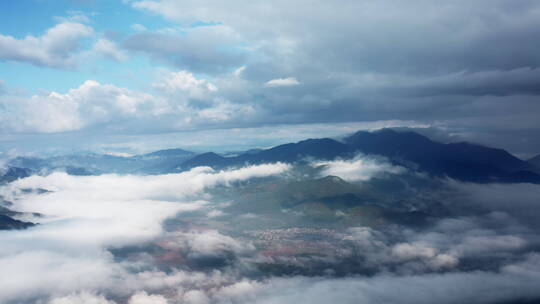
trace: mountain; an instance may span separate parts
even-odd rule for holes
[[[44,173],[55,171],[62,171],[70,173],[74,173],[74,175],[87,175],[107,173],[126,173],[132,170],[138,166],[137,161],[130,158],[103,154],[89,153],[82,153],[80,154],[75,154],[56,156],[46,158],[24,157],[18,157],[10,160],[9,164],[13,166],[18,166],[32,169],[34,171]]]
[[[540,169],[540,154],[528,160],[527,162]]]
[[[0,207],[0,230],[21,229],[27,228],[36,225],[33,223],[20,221],[13,218],[15,216],[20,215],[23,213],[13,211],[5,207],[1,206]]]
[[[534,168],[530,164],[519,159],[504,150],[486,147],[465,142],[445,144],[435,142],[423,136],[413,132],[399,132],[389,129],[385,129],[377,132],[370,132],[360,131],[344,139],[344,141],[355,150],[367,154],[375,154],[384,156],[395,162],[405,164],[413,163],[417,165],[419,170],[427,172],[437,176],[448,176],[462,181],[479,182],[497,181],[502,182],[521,182],[525,181],[540,182],[540,176],[533,172]]]
[[[157,174],[175,167],[179,164],[193,157],[195,153],[181,149],[169,149],[156,151],[151,153],[126,157],[113,155],[92,153],[83,153],[57,156],[45,158],[27,157],[18,157],[10,160],[9,166],[29,168],[36,172],[45,173],[56,171],[63,171],[72,175],[93,175],[107,173],[127,174],[131,173],[146,174]]]
[[[249,150],[238,155],[223,156],[212,152],[197,154],[181,149],[169,149],[128,157],[89,153],[59,156],[42,159],[21,157],[13,159],[9,164],[12,168],[1,178],[7,182],[29,173],[24,168],[37,172],[47,172],[61,170],[73,175],[86,175],[108,173],[131,174],[157,174],[172,173],[190,169],[199,166],[209,166],[216,169],[221,169],[226,167],[275,162],[304,163],[311,159],[320,160],[349,159],[360,153],[387,157],[392,163],[401,165],[415,171],[425,172],[438,177],[448,177],[465,182],[527,182],[540,183],[540,155],[526,162],[515,157],[506,151],[465,142],[443,144],[432,140],[414,132],[406,132],[385,129],[374,132],[360,131],[339,141],[330,138],[310,139],[281,145],[268,149]]]
[[[309,158],[328,160],[334,159],[338,157],[348,157],[352,156],[352,152],[351,148],[344,144],[332,139],[326,138],[321,139],[309,139],[295,143],[291,143],[278,146],[256,153],[244,154],[237,157],[236,163],[247,162],[252,163],[275,162],[287,162],[287,163],[299,161],[311,157]]]
[[[173,149],[170,149],[160,150],[145,154],[141,155],[134,156],[133,158],[138,159],[142,159],[163,158],[168,158],[187,157],[191,157],[195,154],[193,152],[177,148]]]
[[[17,179],[26,177],[30,176],[32,172],[30,169],[17,167],[8,167],[5,171],[0,173],[0,184],[6,182],[10,182]]]
[[[188,170],[195,167],[203,166],[207,166],[215,168],[220,168],[228,166],[234,164],[235,158],[228,158],[224,157],[212,152],[208,152],[206,153],[200,154],[184,162],[180,165],[172,169],[175,170]]]
[[[160,150],[153,152],[141,155],[137,155],[130,158],[138,161],[138,167],[132,171],[135,173],[148,174],[158,174],[163,172],[170,171],[177,167],[181,163],[194,157],[195,153],[185,150],[177,148],[178,149],[172,149]]]
[[[331,160],[338,158],[348,159],[359,153],[374,155],[379,155],[389,158],[393,163],[440,177],[447,176],[458,180],[470,182],[527,182],[540,183],[540,176],[535,172],[536,168],[532,165],[515,157],[506,151],[465,142],[445,144],[433,141],[428,138],[413,132],[399,132],[388,128],[375,132],[360,131],[346,138],[341,142],[329,138],[304,140],[296,143],[290,143],[259,151],[247,153],[232,157],[224,157],[211,152],[199,155],[176,166],[174,170],[185,170],[198,166],[209,166],[214,168],[270,162],[285,162],[289,163],[300,162],[308,159]]]
[[[419,226],[425,224],[432,215],[427,212],[412,211],[401,207],[402,203],[387,193],[386,187],[380,187],[367,184],[355,184],[349,183],[336,176],[295,179],[268,179],[245,184],[231,189],[215,189],[215,196],[227,201],[234,200],[235,204],[229,206],[225,210],[229,215],[240,214],[252,214],[260,216],[266,220],[259,219],[256,224],[259,228],[263,228],[265,224],[276,225],[280,227],[293,225],[303,227],[322,227],[331,228],[357,226],[378,226],[395,223],[400,223],[413,226]],[[400,200],[411,200],[406,196],[400,196]],[[240,218],[237,223],[242,226]]]
[[[209,166],[213,168],[220,168],[250,164],[255,164],[277,162],[284,162],[291,163],[301,161],[307,158],[320,159],[334,159],[338,157],[347,157],[353,154],[349,146],[332,139],[324,138],[322,139],[310,139],[298,142],[281,145],[265,150],[251,150],[237,156],[225,157],[212,152],[204,153],[196,156],[182,163],[174,168],[173,171],[186,170],[199,166]]]
[[[0,214],[0,230],[22,229],[23,229],[27,228],[33,226],[35,225],[33,223],[25,222],[17,220],[5,215]]]
[[[336,176],[327,176],[323,178],[309,180],[295,181],[288,183],[281,187],[275,192],[279,193],[282,206],[287,207],[293,207],[297,205],[313,202],[320,202],[327,205],[329,208],[334,209],[341,207],[347,208],[364,205],[368,202],[376,202],[380,200],[381,194],[373,192],[370,187],[351,184]]]

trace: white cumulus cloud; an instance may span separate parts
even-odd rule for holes
[[[37,37],[29,35],[22,39],[17,39],[11,36],[0,34],[0,59],[12,61],[26,62],[37,66],[60,67],[69,67],[75,65],[76,54],[80,47],[82,39],[93,34],[93,29],[86,25],[75,22],[66,21],[58,24],[48,30],[41,36]]]
[[[100,55],[120,62],[125,61],[129,58],[126,53],[118,47],[116,43],[108,39],[101,38],[95,43],[93,47],[93,51]]]
[[[65,93],[51,92],[43,94],[37,94],[27,98],[18,96],[6,96],[1,100],[5,109],[0,114],[1,120],[0,127],[9,132],[28,132],[51,133],[78,130],[90,125],[101,123],[124,117],[135,117],[147,115],[156,115],[166,110],[167,106],[160,99],[148,94],[97,82],[92,80],[87,80],[80,86]]]
[[[204,79],[198,79],[190,72],[184,70],[177,72],[163,72],[160,80],[154,84],[155,87],[169,94],[183,93],[192,98],[205,98],[210,93],[215,92],[219,89],[214,84]]]

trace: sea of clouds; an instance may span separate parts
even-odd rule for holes
[[[82,304],[241,303],[499,303],[540,298],[537,282],[540,278],[540,237],[535,215],[540,214],[540,186],[529,184],[470,184],[445,180],[445,191],[435,193],[453,213],[437,219],[430,227],[419,229],[393,225],[382,227],[350,227],[332,236],[353,249],[345,260],[333,259],[330,263],[348,263],[355,258],[370,274],[354,273],[346,276],[293,274],[289,275],[266,275],[256,271],[251,262],[264,259],[251,241],[226,234],[217,226],[211,229],[188,225],[182,229],[165,229],[167,220],[183,215],[199,214],[211,221],[222,216],[221,205],[216,203],[209,190],[218,187],[228,187],[257,178],[286,178],[293,168],[290,164],[275,163],[218,171],[204,166],[176,174],[145,176],[126,175],[72,176],[59,172],[44,176],[33,176],[15,181],[0,188],[0,195],[14,204],[9,207],[17,211],[39,213],[25,218],[40,224],[26,230],[0,232],[0,267],[3,277],[0,286],[0,303]],[[322,175],[335,175],[352,182],[363,182],[375,176],[403,173],[405,169],[375,160],[358,157],[350,161],[315,162],[315,166],[322,166]],[[308,262],[295,260],[298,265]],[[156,245],[165,252],[156,251]]]

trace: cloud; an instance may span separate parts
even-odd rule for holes
[[[373,302],[386,303],[452,303],[475,301],[481,303],[534,299],[540,296],[534,283],[539,277],[536,228],[520,212],[510,213],[516,207],[528,206],[527,213],[536,214],[535,195],[524,195],[525,189],[538,185],[472,185],[447,181],[426,193],[410,188],[413,199],[410,209],[425,210],[414,203],[430,197],[429,203],[439,202],[453,211],[449,216],[434,218],[431,226],[413,229],[390,223],[366,227],[350,227],[342,230],[305,228],[262,230],[270,247],[245,229],[243,221],[254,221],[253,217],[244,217],[235,213],[235,200],[226,195],[236,191],[250,191],[237,183],[259,177],[278,176],[282,178],[294,168],[280,163],[245,167],[224,172],[201,167],[182,173],[155,176],[111,175],[79,177],[58,173],[21,179],[0,188],[0,195],[13,203],[14,210],[40,212],[45,216],[32,219],[42,224],[27,230],[1,233],[0,266],[14,275],[0,289],[0,301],[18,301],[50,298],[50,303],[80,302],[85,303],[287,303],[299,302],[326,303],[330,300],[342,303]],[[259,269],[261,263],[277,270],[295,267],[294,277],[283,273],[277,276]],[[257,225],[265,226],[264,212],[254,219]],[[410,199],[406,194],[390,204],[397,205]],[[50,190],[41,194],[23,190],[37,188]],[[346,275],[336,275],[329,270],[337,270],[347,268]],[[221,211],[220,217],[209,217],[213,211]],[[504,203],[510,200],[516,202],[511,209]],[[317,231],[325,233],[321,240],[317,235]],[[492,200],[504,192],[506,197]],[[300,226],[303,221],[299,218],[294,221]]]
[[[246,49],[238,45],[242,42],[242,38],[232,28],[219,24],[217,25],[177,29],[178,28],[170,28],[159,31],[146,31],[134,34],[126,38],[123,42],[123,47],[133,52],[145,54],[162,62],[170,63],[177,68],[193,71],[198,73],[215,74],[221,74],[227,72],[232,68],[241,65],[246,59]]]
[[[69,16],[65,17],[57,16],[54,17],[54,20],[60,23],[66,22],[85,23],[90,23],[90,18],[82,12],[80,11],[68,11]]]
[[[138,31],[145,31],[148,29],[143,25],[135,23],[130,26],[133,30]]]
[[[163,296],[159,295],[149,295],[145,292],[144,291],[136,294],[131,297],[128,303],[129,304],[166,304],[169,302]]]
[[[110,304],[114,304],[118,303],[107,299],[104,296],[91,293],[91,292],[84,291],[61,297],[51,299],[47,304]],[[143,291],[137,293],[130,297],[128,304],[167,304],[168,302],[163,296],[157,295],[150,295]]]
[[[246,66],[242,66],[240,67],[235,70],[234,69],[233,75],[236,77],[241,77],[243,72],[246,68]]]
[[[238,241],[228,236],[223,235],[216,230],[204,230],[202,231],[198,231],[178,232],[170,236],[171,238],[164,246],[168,249],[173,249],[180,250],[185,253],[190,258],[220,257],[229,252],[240,255],[252,252],[256,249],[252,244]]]
[[[313,162],[311,166],[322,167],[321,175],[326,176],[330,175],[337,176],[347,181],[355,182],[358,181],[365,181],[370,179],[373,177],[385,174],[397,174],[406,172],[405,168],[398,166],[394,166],[383,160],[379,160],[375,158],[371,158],[363,155],[356,155],[353,159],[347,160],[321,161]]]
[[[103,84],[93,80],[87,80],[77,88],[71,89],[65,93],[51,92],[37,94],[29,97],[14,95],[5,95],[0,97],[2,106],[0,128],[5,133],[55,133],[88,129],[107,130],[117,132],[138,133],[192,129],[195,127],[224,126],[237,124],[256,116],[256,110],[252,105],[234,103],[217,95],[218,87],[208,80],[196,78],[192,73],[186,71],[174,72],[162,71],[159,81],[154,82],[155,94],[151,94],[119,87],[109,84]]]
[[[300,84],[296,78],[294,77],[289,77],[287,78],[283,78],[273,79],[267,82],[266,82],[265,86],[270,87],[281,87],[286,86],[284,87],[291,86],[295,86]]]
[[[391,251],[393,256],[399,260],[404,261],[413,261],[418,259],[423,260],[430,268],[435,269],[445,269],[443,268],[451,269],[458,265],[459,261],[456,257],[450,254],[445,253],[439,254],[437,249],[430,247],[426,244],[418,243],[398,243],[392,247]]]
[[[155,150],[181,147],[189,150],[200,151],[214,151],[219,152],[242,151],[254,148],[268,148],[284,143],[300,141],[306,138],[329,137],[338,137],[344,134],[351,134],[359,130],[372,130],[385,127],[404,126],[419,126],[414,121],[378,121],[373,122],[321,124],[275,125],[246,127],[242,128],[227,126],[223,129],[184,129],[178,128],[165,133],[138,133],[128,132],[132,130],[139,130],[136,125],[126,132],[129,134],[106,134],[86,133],[84,142],[80,143],[81,133],[69,133],[57,134],[51,137],[40,134],[17,134],[12,136],[17,142],[17,153],[13,156],[31,153],[48,153],[52,151],[56,153],[71,153],[65,143],[77,143],[77,149],[102,153],[113,151],[127,152],[131,154],[139,154],[156,151]],[[12,149],[12,142],[0,142],[0,146],[7,150]],[[168,125],[175,126],[183,118],[179,117],[172,122],[167,120]],[[232,112],[230,117],[238,117],[242,112]],[[154,122],[154,125],[162,126],[163,122]],[[242,109],[248,110],[249,106]]]
[[[495,10],[486,13],[481,3],[458,2],[444,8],[424,1],[403,4],[386,1],[374,3],[348,3],[337,9],[322,1],[315,5],[300,3],[294,5],[309,7],[310,19],[301,22],[297,12],[289,11],[290,3],[278,0],[271,9],[260,3],[247,5],[238,3],[238,10],[211,0],[201,2],[164,0],[128,2],[135,8],[160,15],[177,23],[158,30],[145,30],[112,39],[110,34],[93,42],[87,51],[78,51],[93,32],[79,12],[74,12],[41,36],[21,38],[1,36],[5,43],[0,45],[0,56],[7,60],[20,60],[42,66],[73,67],[82,59],[97,55],[121,61],[142,54],[174,67],[176,73],[185,72],[220,89],[209,94],[204,89],[177,91],[171,100],[159,100],[161,113],[174,113],[167,117],[147,115],[142,123],[138,115],[115,116],[89,123],[72,115],[60,115],[60,121],[33,127],[13,122],[3,133],[31,132],[38,130],[49,132],[82,130],[91,125],[106,132],[152,133],[185,129],[236,128],[285,124],[328,123],[359,121],[414,121],[442,128],[461,138],[508,149],[523,155],[534,155],[540,148],[540,142],[532,136],[536,129],[538,63],[536,35],[538,9],[534,3],[528,2],[517,8],[509,8],[504,0],[489,3]],[[65,105],[57,106],[52,102],[43,112],[52,115],[74,111]],[[299,82],[296,77],[280,78],[284,75],[297,75],[302,83],[289,90],[264,88]],[[415,14],[420,8],[429,12],[419,20]],[[487,45],[491,52],[480,56],[476,53]],[[351,44],[349,37],[362,37],[358,43]],[[156,82],[166,83],[165,71]],[[269,27],[277,17],[282,22]],[[168,93],[156,88],[158,95]],[[494,27],[489,20],[499,20]],[[336,12],[329,18],[327,11]],[[362,18],[350,12],[360,12]],[[15,116],[20,112],[10,109]],[[477,20],[477,26],[469,20]]]
[[[90,125],[108,122],[116,118],[127,117],[135,117],[143,115],[154,115],[166,110],[166,106],[162,104],[160,100],[148,94],[137,92],[107,84],[101,84],[92,80],[87,80],[80,87],[70,90],[64,94],[53,92],[32,96],[28,98],[17,96],[7,96],[3,98],[4,111],[0,114],[3,117],[1,127],[8,132],[41,132],[48,133],[78,130]]]
[[[86,299],[90,301],[105,301],[96,294],[113,293],[120,296],[129,294],[152,285],[155,280],[133,272],[134,264],[118,262],[108,249],[129,246],[143,246],[164,236],[163,222],[179,213],[195,212],[206,208],[204,190],[210,187],[222,186],[256,177],[278,175],[287,171],[290,166],[282,164],[268,164],[227,171],[214,171],[209,168],[197,168],[183,173],[157,176],[128,176],[109,175],[82,177],[70,176],[64,173],[56,173],[46,176],[33,176],[13,182],[0,188],[2,197],[13,202],[12,208],[19,211],[30,210],[41,213],[42,217],[31,218],[41,224],[27,230],[0,233],[0,240],[4,245],[0,250],[0,268],[14,275],[0,287],[0,301],[4,302],[36,299],[49,295],[56,295],[56,301],[62,303],[71,299]],[[174,239],[190,246],[193,254],[205,255],[214,250],[241,250],[245,245],[218,233],[209,231],[198,235],[193,232],[173,235]],[[38,188],[52,191],[39,195],[20,190]],[[131,301],[139,301],[162,298],[159,296],[147,296],[140,294]],[[93,291],[89,295],[78,291]],[[155,288],[167,286],[165,282]]]
[[[393,255],[399,258],[404,259],[413,259],[419,257],[430,258],[435,256],[436,252],[433,248],[420,244],[415,244],[401,243],[394,246],[392,250]]]
[[[94,139],[101,147],[120,147],[119,138],[140,150],[178,144],[200,147],[227,143],[232,151],[256,146],[265,147],[307,137],[334,136],[364,128],[402,125],[443,127],[450,136],[440,138],[479,139],[491,134],[486,141],[530,152],[538,146],[538,85],[540,9],[532,0],[517,4],[507,0],[456,1],[442,4],[427,0],[409,1],[348,1],[338,6],[326,1],[225,2],[212,0],[137,0],[124,2],[177,23],[154,31],[135,24],[124,39],[102,38],[90,44],[90,53],[79,51],[94,30],[83,23],[89,20],[74,14],[40,36],[18,38],[0,34],[0,60],[24,62],[43,67],[74,68],[81,57],[93,53],[120,61],[144,55],[175,70],[159,70],[150,92],[89,80],[66,92],[46,92],[27,97],[16,95],[12,89],[1,97],[0,127],[8,144],[19,136],[31,144],[37,138],[25,133],[73,132],[60,137],[47,134],[46,141],[89,142]],[[13,210],[42,213],[41,217],[26,215],[39,224],[27,230],[0,232],[0,269],[11,277],[0,285],[0,302],[29,302],[114,304],[171,303],[486,303],[540,299],[537,283],[540,276],[538,206],[539,186],[529,184],[483,185],[398,176],[406,171],[384,160],[359,156],[353,159],[312,163],[325,175],[337,175],[350,182],[364,181],[362,190],[387,199],[384,204],[350,209],[369,218],[372,206],[385,219],[372,226],[327,230],[321,239],[311,226],[297,229],[312,233],[306,238],[294,228],[267,230],[268,247],[243,226],[248,222],[264,231],[269,221],[285,227],[289,216],[294,216],[296,226],[304,225],[302,212],[268,214],[242,210],[235,214],[235,198],[230,193],[260,189],[243,182],[259,177],[281,176],[292,170],[290,165],[278,163],[221,171],[204,167],[181,173],[155,176],[111,175],[77,177],[59,173],[22,179],[0,187],[0,195],[13,203]],[[408,228],[393,221],[395,213],[427,215],[427,227]],[[251,208],[269,209],[281,199],[264,204],[257,199],[246,203]],[[396,183],[376,184],[371,178],[393,174]],[[133,135],[150,134],[133,145]],[[98,139],[97,133],[106,133],[108,142]],[[41,195],[26,189],[47,189]],[[173,129],[188,132],[159,134]],[[275,187],[273,179],[263,186]]]
[[[509,266],[499,273],[485,272],[455,273],[425,275],[405,276],[382,275],[366,278],[325,279],[300,277],[294,278],[274,278],[260,284],[254,283],[232,285],[217,291],[215,295],[219,303],[235,302],[242,303],[327,303],[331,302],[346,303],[427,303],[462,303],[466,302],[485,303],[492,303],[500,301],[510,301],[516,299],[516,289],[520,299],[533,299],[540,296],[531,279],[537,278],[539,274],[538,269],[534,264],[538,259],[538,255],[532,255],[526,261]],[[533,268],[526,271],[528,266]]]
[[[536,51],[537,6],[529,1],[519,8],[509,8],[503,0],[485,4],[495,8],[486,13],[481,3],[456,2],[444,8],[424,1],[403,4],[387,1],[372,3],[348,3],[337,9],[319,1],[316,6],[298,2],[295,6],[309,7],[310,19],[302,22],[298,12],[290,12],[290,3],[278,0],[271,9],[260,3],[247,5],[235,2],[241,9],[234,10],[218,2],[207,0],[202,2],[165,0],[161,1],[129,1],[134,8],[160,15],[174,22],[166,28],[135,32],[117,39],[99,38],[89,50],[115,60],[134,59],[142,54],[170,66],[171,72],[160,73],[153,91],[141,91],[153,96],[161,115],[154,115],[152,106],[143,110],[152,113],[141,120],[141,115],[111,115],[104,119],[91,122],[62,116],[57,125],[34,127],[26,127],[14,122],[3,132],[9,134],[34,130],[82,130],[90,126],[104,133],[146,134],[182,130],[255,127],[271,125],[371,121],[412,121],[441,128],[463,139],[503,148],[524,155],[536,155],[540,149],[540,141],[533,136],[537,127],[535,114],[540,110],[537,102],[538,56]],[[211,92],[201,84],[187,90],[177,89],[182,72],[219,89]],[[274,86],[298,83],[302,84],[283,90]],[[428,11],[420,20],[415,12],[421,9]],[[477,50],[487,48],[493,51],[479,56]],[[351,44],[349,37],[361,37],[358,43]],[[364,17],[360,18],[350,12],[358,12]],[[493,27],[490,20],[500,20]],[[74,50],[71,57],[77,57],[78,51]],[[59,112],[71,112],[63,107]],[[335,12],[330,18],[327,11]],[[470,21],[477,20],[478,27]]]
[[[503,214],[508,214],[509,216],[518,218],[521,222],[538,227],[531,212],[539,207],[537,198],[540,193],[540,185],[523,183],[517,184],[489,184],[485,185],[469,183],[462,183],[454,181],[449,181],[449,186],[458,194],[452,199],[452,203],[463,208],[468,208],[472,207],[464,202],[474,203],[474,208],[477,208],[485,212],[490,211],[497,211],[500,213],[493,214],[494,218],[501,217],[499,220],[510,220]]]
[[[94,45],[92,51],[102,56],[121,62],[128,60],[128,57],[113,41],[106,39],[101,38]]]
[[[80,48],[82,39],[93,35],[93,29],[86,25],[80,23],[67,21],[58,24],[48,30],[41,36],[37,37],[29,35],[22,39],[17,39],[11,36],[0,35],[0,60],[15,61],[29,63],[38,66],[61,68],[73,67],[76,63],[77,52]]]
[[[0,114],[2,117],[2,122],[1,126],[5,133],[34,131],[41,132],[60,132],[80,129],[83,125],[82,119],[79,114],[77,104],[57,93],[53,92],[46,96],[41,96],[35,95],[30,98],[20,98],[6,97],[4,104],[4,110]]]
[[[114,304],[114,302],[108,300],[101,295],[96,295],[92,293],[88,292],[81,292],[57,298],[51,299],[47,304],[71,304],[75,303],[82,304]]]
[[[53,191],[64,190],[59,195],[74,195],[78,196],[80,191],[95,192],[90,198],[107,199],[137,200],[146,199],[179,199],[203,191],[205,187],[220,185],[226,186],[232,183],[250,178],[281,174],[290,169],[290,165],[282,163],[277,163],[244,167],[229,171],[216,171],[208,167],[197,167],[189,171],[173,174],[153,176],[117,175],[109,175],[78,177],[59,172],[46,176],[33,176],[18,180],[6,186],[12,192],[18,189],[31,188],[39,188]],[[36,200],[51,199],[51,204],[47,208],[56,205],[53,200],[57,193],[52,193],[44,197],[35,197]],[[89,210],[70,210],[74,215],[78,214],[83,215]],[[29,199],[28,204],[32,205],[35,201]],[[190,182],[180,182],[188,179]],[[132,191],[137,188],[136,192]]]
[[[182,94],[189,98],[206,99],[207,95],[217,91],[219,89],[213,84],[204,79],[198,79],[191,73],[187,71],[171,72],[166,72],[164,71],[160,80],[153,85],[158,89],[161,90],[167,94],[173,95]]]
[[[183,27],[197,21],[215,22],[235,33],[242,41],[232,40],[233,45],[249,45],[247,54],[224,69],[223,61],[234,62],[220,54],[210,53],[202,46],[192,46],[210,57],[204,60],[215,65],[214,70],[230,70],[245,65],[237,90],[228,90],[219,84],[221,95],[235,103],[250,103],[259,105],[257,115],[265,120],[258,124],[285,123],[328,123],[352,121],[413,120],[446,128],[451,134],[459,134],[470,140],[477,141],[523,153],[536,154],[540,151],[540,141],[530,135],[539,132],[533,113],[537,113],[538,77],[540,45],[535,38],[540,27],[538,3],[528,1],[515,8],[506,0],[470,2],[461,0],[442,6],[424,0],[402,3],[393,1],[361,2],[348,2],[336,7],[324,1],[276,2],[270,7],[265,3],[245,3],[234,1],[226,5],[218,1],[141,0],[129,2],[134,8],[160,16]],[[278,80],[281,75],[298,75],[303,82],[293,90],[265,90],[259,87],[270,79]],[[158,51],[170,43],[153,43],[160,46],[150,53],[159,53],[162,59],[187,65],[180,56],[184,49]],[[192,40],[199,33],[189,31]],[[203,71],[212,71],[212,67],[205,67]],[[144,49],[146,45],[141,42],[139,48]],[[199,58],[188,60],[197,63]],[[354,43],[349,37],[357,37]],[[486,6],[494,8],[487,12]]]
[[[298,58],[319,60],[298,62],[327,68],[334,64],[334,69],[381,71],[385,72],[398,70],[421,72],[432,72],[444,61],[442,68],[446,71],[451,70],[475,69],[503,66],[507,69],[522,67],[539,59],[533,53],[539,46],[533,42],[527,42],[527,47],[506,45],[487,54],[482,58],[478,56],[476,47],[483,43],[495,44],[494,37],[501,37],[506,41],[519,41],[536,33],[534,26],[538,12],[536,4],[529,2],[519,7],[510,8],[507,1],[501,0],[491,3],[497,11],[483,14],[486,1],[472,3],[461,1],[441,7],[427,1],[417,1],[405,4],[388,1],[373,3],[346,3],[337,8],[321,1],[309,7],[309,1],[296,2],[294,7],[304,7],[309,11],[290,10],[291,4],[285,1],[278,1],[271,7],[264,3],[253,3],[245,6],[240,2],[234,2],[227,5],[214,0],[198,1],[144,0],[131,2],[132,7],[158,14],[169,20],[184,24],[200,20],[221,22],[245,36],[275,49],[262,49],[265,53],[273,55],[284,54]],[[521,53],[526,57],[513,59],[505,58],[505,54],[513,50]],[[359,43],[351,45],[349,37],[363,37]],[[417,11],[422,6],[428,14],[418,17]],[[487,27],[493,19],[500,21],[493,27]],[[306,12],[311,16],[308,20],[300,19]],[[281,19],[280,23],[273,22],[277,17]],[[334,12],[331,16],[327,15],[330,10]],[[512,37],[518,33],[520,38]],[[387,40],[380,37],[392,37]],[[441,25],[440,20],[447,22]]]
[[[193,278],[180,282],[180,285],[207,282],[206,287],[186,290],[179,288],[173,299],[183,303],[296,303],[300,302],[323,303],[334,301],[341,303],[375,302],[382,303],[431,303],[435,300],[439,303],[454,303],[463,302],[492,303],[500,301],[531,300],[540,296],[534,284],[539,275],[537,255],[531,255],[526,260],[508,265],[499,272],[488,272],[484,271],[437,274],[427,274],[407,276],[398,276],[386,274],[369,277],[325,278],[294,277],[272,278],[260,281],[250,280],[236,280],[223,274],[215,275],[207,275],[200,273],[194,273]],[[150,295],[141,291],[130,299],[153,300],[166,303],[164,296]],[[221,281],[221,285],[213,285]]]

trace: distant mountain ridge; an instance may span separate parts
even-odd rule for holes
[[[528,160],[527,162],[535,166],[540,169],[540,154]]]
[[[384,129],[378,132],[358,132],[343,140],[357,151],[368,154],[375,154],[384,156],[394,161],[405,161],[417,164],[420,170],[439,176],[445,175],[459,180],[475,182],[487,182],[491,181],[510,182],[519,182],[524,181],[540,182],[540,176],[535,173],[533,167],[528,163],[512,155],[505,150],[492,148],[465,142],[444,144],[436,142],[414,132],[399,132],[389,129]]]
[[[183,149],[177,148],[173,149],[170,149],[160,150],[149,153],[146,154],[133,156],[133,158],[139,158],[160,157],[178,157],[193,156],[195,153]]]
[[[35,224],[14,219],[8,216],[1,214],[0,215],[0,230],[1,230],[23,229],[34,226]]]
[[[294,143],[283,144],[272,148],[255,152],[252,151],[231,157],[224,157],[212,152],[203,153],[179,165],[176,170],[188,170],[194,167],[201,166],[208,166],[219,169],[230,166],[236,166],[250,164],[256,164],[278,162],[294,163],[308,158],[319,159],[334,159],[338,157],[347,158],[353,156],[351,148],[344,144],[335,140],[327,138],[321,139],[309,139]]]
[[[540,176],[531,164],[520,159],[501,149],[491,148],[465,142],[445,144],[433,141],[419,134],[412,132],[399,132],[388,128],[375,132],[359,131],[348,137],[344,138],[342,142],[329,138],[315,139],[309,139],[298,142],[281,145],[254,153],[247,153],[232,157],[223,157],[211,152],[199,155],[177,166],[176,170],[187,170],[197,166],[209,166],[214,168],[271,162],[285,162],[289,163],[301,161],[309,158],[323,160],[332,160],[337,158],[350,159],[358,153],[370,155],[380,155],[388,158],[394,163],[441,177],[446,176],[462,181],[475,182],[527,182],[540,183]]]
[[[28,168],[35,172],[42,170],[54,170],[59,168],[71,174],[84,175],[108,173],[131,174],[162,174],[179,172],[200,166],[207,166],[218,169],[234,166],[278,162],[292,163],[303,162],[311,159],[316,160],[350,159],[360,153],[368,155],[379,155],[388,158],[392,163],[401,165],[415,171],[425,172],[438,177],[449,177],[460,181],[484,183],[489,182],[523,182],[540,183],[540,166],[536,165],[540,160],[540,156],[524,161],[503,150],[465,142],[442,144],[414,132],[383,129],[376,132],[360,131],[344,138],[340,141],[328,138],[312,139],[280,145],[267,149],[255,149],[231,156],[223,156],[213,152],[198,154],[181,149],[167,149],[130,157],[94,154],[60,156],[46,159],[32,158],[16,158],[9,165],[13,167]]]
[[[10,210],[10,209],[2,205],[7,202],[0,196],[0,230],[23,229],[34,226],[35,224],[30,222],[26,222],[13,218],[19,215],[23,215],[23,213]]]
[[[8,167],[0,173],[0,184],[13,181],[14,180],[30,176],[32,173],[31,169],[16,167]]]
[[[26,168],[36,173],[46,173],[54,171],[64,171],[72,175],[91,175],[107,173],[130,174],[158,174],[162,172],[167,171],[181,163],[193,157],[197,154],[188,150],[178,149],[172,149],[160,150],[145,154],[128,157],[105,154],[90,153],[56,156],[47,158],[27,157],[18,157],[11,160],[8,164],[11,167],[17,167]]]

